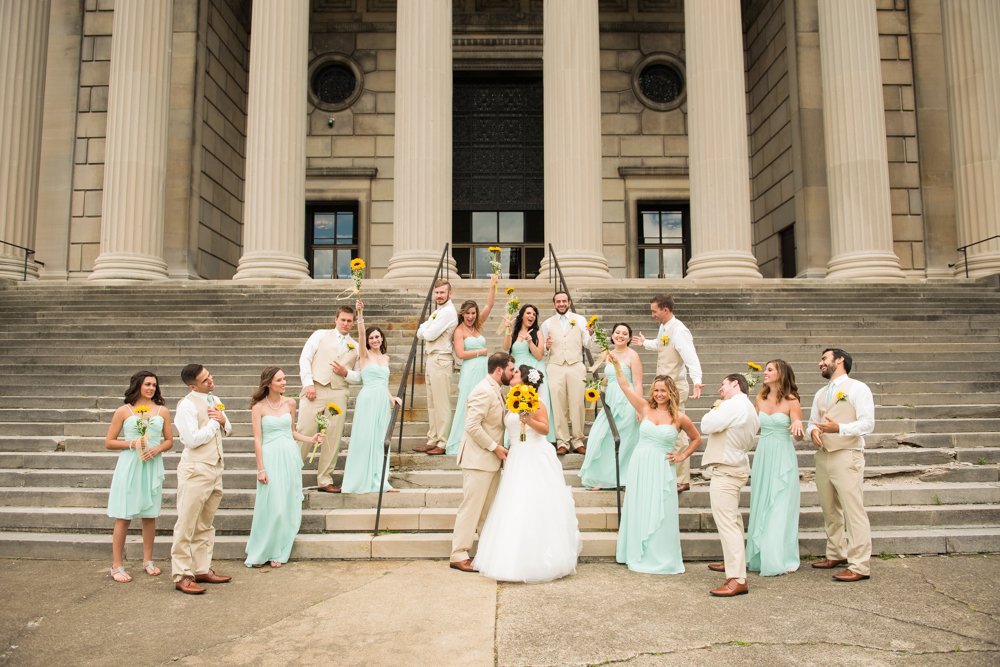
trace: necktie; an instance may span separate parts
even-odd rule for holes
[[[827,387],[827,410],[831,406],[834,399],[835,394],[834,389],[835,391],[835,384],[832,380]]]
[[[338,349],[339,351],[343,351],[345,342],[345,337],[342,333],[341,335],[338,331]]]
[[[568,323],[568,318],[564,315],[560,315],[559,319],[562,330],[565,331]]]

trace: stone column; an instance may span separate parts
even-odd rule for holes
[[[954,170],[958,242],[962,246],[1000,234],[1000,5],[994,0],[941,0],[950,133]],[[1000,238],[968,248],[968,270],[970,278],[1000,273]],[[964,277],[966,267],[960,253],[955,275]]]
[[[451,242],[452,220],[452,0],[399,0],[397,5],[393,236],[394,252],[388,263],[387,279],[428,279],[434,276],[445,243]],[[450,274],[454,275],[454,263],[449,252]]]
[[[883,93],[875,0],[819,0],[818,9],[825,141],[831,228],[831,258],[828,263],[827,279],[895,280],[904,278],[893,244]]]
[[[255,0],[252,9],[247,125],[244,239],[243,253],[234,280],[300,280],[309,278],[308,265],[304,258],[305,232],[305,149],[307,118],[307,83],[309,24],[309,0]]]
[[[113,17],[112,40],[100,252],[89,280],[105,281],[166,280],[168,275],[163,253],[170,70],[172,39],[173,0],[117,0]]]
[[[691,204],[692,257],[688,264],[687,278],[717,280],[761,278],[752,249],[746,97],[740,0],[686,0],[685,5],[685,34]]]
[[[0,240],[35,250],[35,234],[42,127],[42,119],[50,4],[49,0],[9,0],[0,3]],[[26,252],[0,243],[0,277],[20,280],[24,278]],[[28,260],[28,279],[37,279],[37,264]]]
[[[545,0],[544,11],[543,78],[544,100],[544,179],[545,239],[552,245],[561,269],[568,282],[577,279],[606,279],[611,277],[603,249],[601,153],[600,52],[598,10],[598,0]],[[547,246],[538,279],[547,281],[551,261]]]

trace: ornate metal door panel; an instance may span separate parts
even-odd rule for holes
[[[542,210],[544,205],[543,136],[543,91],[540,77],[524,78],[498,78],[458,78],[454,86],[453,109],[453,209],[457,211],[487,210],[502,211],[521,211]]]

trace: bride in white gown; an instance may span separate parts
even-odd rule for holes
[[[571,488],[566,483],[561,465],[553,447],[546,439],[549,426],[547,412],[543,409],[522,417],[510,412],[504,418],[505,427],[510,438],[510,447],[499,486],[481,534],[473,567],[485,576],[498,580],[532,583],[546,582],[575,573],[576,562],[582,546]],[[527,384],[537,388],[542,382],[542,372],[522,364],[515,372],[510,385]],[[526,442],[520,441],[522,419],[526,424]]]

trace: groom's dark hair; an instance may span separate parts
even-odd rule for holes
[[[845,371],[849,376],[853,365],[852,356],[842,349],[832,348],[827,348],[822,352],[821,357],[825,355],[828,352],[832,352],[832,355],[835,362],[838,359],[843,359],[843,366]]]
[[[181,370],[181,378],[185,385],[190,385],[195,383],[200,373],[204,370],[204,366],[200,364],[188,364]]]
[[[502,351],[500,351],[492,354],[488,359],[488,374],[492,374],[498,368],[506,368],[509,364],[514,362],[514,357],[507,353]]]
[[[747,378],[741,373],[734,373],[726,376],[725,380],[731,382],[736,382],[743,394],[749,394],[749,384]]]

